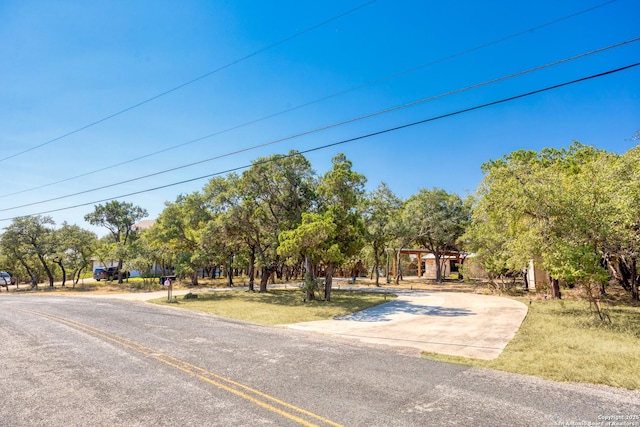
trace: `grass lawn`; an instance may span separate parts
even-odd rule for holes
[[[332,297],[330,302],[320,300],[312,301],[304,301],[304,294],[299,289],[285,290],[275,289],[265,293],[241,291],[226,291],[206,293],[198,293],[198,299],[185,299],[181,296],[176,298],[177,303],[169,303],[166,298],[157,299],[150,302],[162,305],[170,305],[217,315],[223,317],[269,325],[286,324],[329,319],[338,316],[350,314],[371,307],[376,306],[397,297],[390,293],[332,290]]]
[[[640,389],[640,376],[638,372],[640,365],[640,307],[616,305],[604,308],[611,318],[611,324],[601,322],[590,312],[588,303],[584,301],[532,301],[521,299],[529,308],[528,315],[514,338],[498,358],[488,361],[449,356],[431,353],[422,353],[426,358],[531,375],[557,381],[580,382],[598,384],[602,384],[636,390]]]

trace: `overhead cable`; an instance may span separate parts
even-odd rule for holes
[[[443,98],[527,74],[595,54],[631,43],[640,41],[640,37],[629,40],[543,65],[462,88],[407,103],[378,111],[354,118],[310,130],[300,133],[215,156],[195,162],[170,168],[166,168],[160,171],[145,175],[69,194],[48,199],[0,209],[1,212],[42,204],[109,188],[128,183],[172,172],[227,157],[250,151],[326,130],[407,108],[431,101]]]
[[[578,83],[609,75],[640,66],[640,61],[629,65],[547,87],[468,108],[441,115],[378,131],[301,151],[286,155],[281,156],[276,159],[269,159],[262,161],[201,176],[164,185],[85,203],[78,204],[71,206],[63,207],[26,215],[7,218],[0,218],[1,222],[23,217],[40,215],[87,206],[159,190],[214,177],[249,168],[256,164],[272,162],[281,159],[304,154],[353,142],[412,127],[434,121],[462,114],[508,102]]]
[[[0,198],[8,197],[43,188],[91,175],[141,160],[192,144],[210,138],[288,113],[318,103],[387,81],[453,59],[515,38],[580,15],[612,3],[617,0],[611,0],[542,24],[456,53],[425,63],[404,70],[342,91],[319,98],[293,107],[258,118],[200,137],[169,147],[124,161],[113,164],[84,173],[45,184],[1,195]]]
[[[0,158],[1,162],[14,158],[70,136],[80,132],[130,111],[199,81],[262,53],[319,28],[365,7],[375,2],[377,0],[371,0],[349,10],[319,23],[253,52],[213,70],[172,88],[160,93],[119,111],[50,140],[3,158]]]

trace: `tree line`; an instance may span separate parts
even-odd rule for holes
[[[449,251],[463,251],[485,270],[490,280],[508,276],[521,276],[532,261],[549,273],[552,297],[560,297],[560,285],[581,286],[592,301],[611,283],[619,284],[638,300],[637,258],[640,251],[640,161],[637,147],[621,155],[576,143],[567,148],[514,152],[482,165],[485,176],[475,193],[465,198],[441,189],[422,189],[403,201],[383,183],[370,193],[365,191],[366,177],[353,170],[353,165],[342,153],[332,159],[332,168],[319,176],[305,157],[297,151],[256,159],[244,173],[212,178],[201,190],[179,196],[167,204],[150,229],[136,230],[134,226],[148,212],[130,203],[115,201],[96,206],[84,219],[90,223],[108,228],[109,234],[101,239],[86,230],[65,223],[57,230],[50,217],[35,216],[15,219],[0,237],[1,267],[29,277],[47,275],[51,286],[57,273],[65,280],[68,269],[76,280],[92,258],[147,272],[154,266],[170,267],[196,285],[200,274],[222,267],[226,273],[237,270],[246,272],[251,290],[259,278],[258,289],[265,292],[271,278],[302,278],[308,298],[331,299],[332,279],[338,270],[351,276],[354,270],[367,269],[379,285],[381,269],[390,255],[401,261],[400,249],[410,247],[426,249],[435,259],[437,282],[443,279],[442,262]],[[232,285],[233,274],[225,274]]]
[[[561,295],[560,285],[581,287],[598,312],[597,294],[605,294],[608,284],[616,284],[627,290],[634,300],[639,300],[637,263],[640,252],[640,147],[635,147],[620,155],[575,142],[571,146],[559,150],[547,148],[540,151],[520,150],[483,164],[482,169],[485,175],[474,197],[472,221],[463,237],[468,250],[475,252],[484,269],[491,275],[519,274],[531,260],[536,263],[549,274],[551,296],[558,299]]]

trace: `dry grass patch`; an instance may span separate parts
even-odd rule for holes
[[[531,301],[527,299],[521,301],[529,306],[529,313],[516,335],[498,359],[486,361],[439,355],[429,353],[422,354],[428,358],[466,364],[517,373],[532,375],[556,381],[578,382],[600,384],[636,390],[640,389],[640,377],[636,374],[640,362],[640,308],[631,306],[610,306],[605,308],[611,319],[611,323],[602,323],[589,309],[589,303],[582,301]]]
[[[150,302],[162,305],[170,305],[217,315],[223,317],[269,325],[287,324],[329,319],[339,316],[346,315],[381,304],[395,298],[395,295],[388,293],[333,290],[331,302],[321,300],[311,301],[304,301],[304,295],[299,289],[283,290],[277,289],[264,293],[241,291],[226,291],[206,293],[198,293],[198,299],[186,299],[182,297],[177,297],[177,303],[169,303],[166,298],[157,299]]]
[[[82,294],[86,293],[97,294],[112,294],[138,292],[145,292],[156,291],[165,289],[164,286],[160,285],[158,279],[129,278],[124,280],[120,285],[117,280],[107,281],[97,281],[90,279],[85,282],[81,280],[79,283],[74,285],[69,279],[63,288],[60,283],[56,283],[54,287],[50,287],[46,284],[40,283],[37,288],[32,288],[28,285],[21,285],[19,290],[14,292],[35,293],[50,292],[70,294]]]

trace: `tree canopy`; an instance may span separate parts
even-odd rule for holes
[[[499,274],[509,271],[523,271],[530,260],[537,262],[550,276],[553,297],[560,297],[559,282],[584,287],[588,295],[592,295],[592,287],[598,287],[601,293],[605,292],[610,278],[631,292],[634,299],[638,299],[636,262],[640,252],[639,237],[640,206],[638,202],[640,165],[638,158],[638,147],[619,155],[576,143],[565,149],[544,149],[539,152],[522,150],[509,154],[498,160],[485,163],[482,168],[486,175],[477,192],[472,223],[465,236],[470,250],[476,252],[486,270],[494,274]]]
[[[122,284],[123,278],[123,267],[124,261],[128,256],[127,250],[131,242],[131,238],[135,232],[133,226],[140,220],[148,216],[148,212],[144,209],[131,203],[114,200],[101,205],[96,205],[93,212],[85,215],[85,220],[93,225],[105,227],[109,230],[115,244],[113,256],[118,260],[118,282]]]

